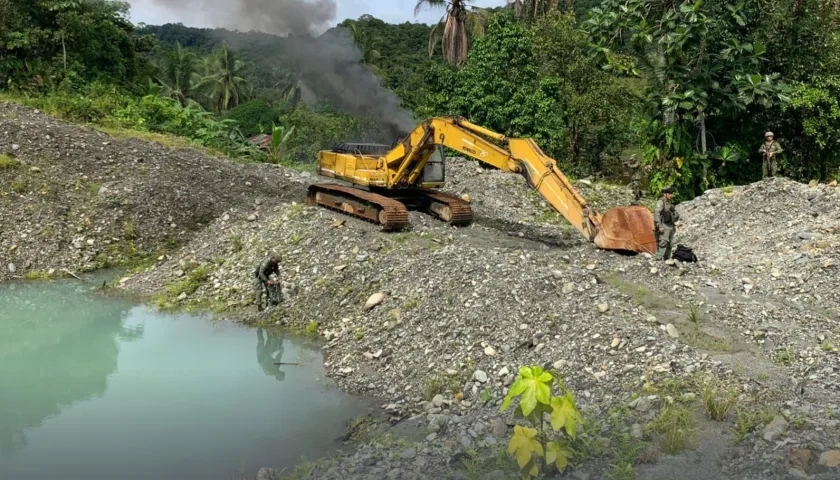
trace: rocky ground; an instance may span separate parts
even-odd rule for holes
[[[209,309],[246,323],[274,324],[323,336],[327,369],[344,390],[381,399],[385,425],[374,426],[362,418],[352,426],[359,447],[346,454],[300,466],[297,478],[518,478],[505,450],[516,421],[511,410],[499,413],[500,404],[522,365],[540,365],[553,371],[575,395],[585,420],[571,446],[577,451],[562,479],[735,479],[840,478],[840,320],[836,285],[840,220],[840,194],[835,186],[803,185],[782,178],[709,193],[678,206],[682,217],[676,240],[696,249],[698,264],[666,264],[597,250],[557,215],[515,175],[478,168],[474,162],[452,160],[447,167],[447,191],[470,196],[477,219],[469,228],[450,228],[422,214],[412,213],[412,231],[385,234],[366,223],[302,204],[307,175],[266,167],[221,166],[224,194],[240,200],[210,203],[206,226],[184,237],[185,246],[167,250],[153,265],[120,281],[121,290],[144,295],[162,307]],[[280,253],[284,290],[282,306],[259,315],[254,308],[251,271],[269,250]],[[618,186],[577,184],[598,209],[630,203],[630,192]],[[148,160],[158,147],[127,142]],[[194,176],[190,184],[197,192],[215,188]],[[264,188],[234,189],[263,177]],[[276,478],[287,473],[264,469],[259,478]],[[194,153],[178,152],[199,162],[218,162]],[[159,167],[181,172],[180,167],[167,166],[162,152]]]
[[[421,214],[412,214],[412,231],[384,235],[368,224],[300,204],[280,205],[262,213],[256,225],[223,217],[181,253],[124,283],[125,288],[154,296],[161,305],[207,307],[236,314],[246,322],[278,323],[324,335],[328,368],[344,390],[381,398],[383,410],[400,426],[415,426],[412,442],[372,441],[349,456],[316,465],[317,478],[484,478],[510,478],[509,463],[495,461],[510,435],[513,417],[497,410],[521,365],[535,364],[553,369],[576,394],[588,424],[574,446],[582,452],[570,475],[580,478],[630,478],[612,463],[628,461],[642,478],[762,478],[835,478],[839,471],[830,466],[840,444],[837,355],[840,319],[833,313],[830,260],[836,256],[837,190],[826,186],[810,187],[780,179],[727,192],[713,192],[679,206],[684,219],[678,240],[696,249],[700,264],[655,265],[645,257],[628,257],[596,250],[546,207],[515,175],[480,169],[470,162],[453,162],[448,169],[450,191],[470,196],[477,218],[470,228],[449,228]],[[283,307],[258,317],[251,303],[250,271],[268,250],[279,251],[286,285]],[[786,255],[774,264],[788,278],[802,279],[765,292],[755,265],[773,273],[759,257],[771,254],[771,246]],[[771,212],[787,211],[790,218],[766,217],[764,243],[740,240],[755,215],[748,206],[754,202]],[[629,192],[616,187],[579,185],[587,198],[602,198],[600,208],[630,203]],[[770,207],[769,201],[788,203],[808,198],[808,191],[818,192],[823,216],[815,219],[803,203],[790,210]],[[678,414],[688,417],[683,448],[670,442],[683,434],[663,428]],[[803,229],[819,231],[823,242],[817,251],[798,237]],[[819,271],[803,277],[802,252],[810,259],[819,257]],[[708,410],[723,410],[723,422],[708,419]],[[474,458],[467,468],[458,460],[464,452]],[[811,220],[805,225],[793,221],[801,215]],[[201,269],[195,283],[188,272]]]
[[[11,103],[0,103],[0,250],[3,260],[0,266],[0,280],[43,277],[49,272],[62,274],[64,267],[73,271],[94,269],[116,263],[139,263],[158,256],[156,252],[184,244],[223,212],[248,212],[256,200],[275,206],[287,195],[298,197],[302,191],[299,185],[275,167],[238,164],[189,149],[173,149],[135,139],[117,139],[93,129],[65,123],[28,108]]]

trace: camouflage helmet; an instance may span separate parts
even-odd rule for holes
[[[774,137],[774,133],[769,131],[765,133],[764,137],[766,138],[770,137]]]

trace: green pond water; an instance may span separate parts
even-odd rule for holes
[[[303,459],[321,456],[337,449],[347,421],[368,411],[365,401],[339,392],[325,380],[321,352],[301,341],[195,315],[164,314],[123,299],[108,298],[91,291],[102,279],[0,284],[0,480],[209,479],[253,478],[260,467],[292,468]],[[274,366],[273,362],[299,362],[300,366]]]

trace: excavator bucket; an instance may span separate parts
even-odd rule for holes
[[[644,206],[615,207],[606,211],[601,218],[600,228],[594,240],[597,247],[609,250],[625,250],[634,252],[655,254],[657,247],[657,243],[654,231],[654,220],[651,211]]]

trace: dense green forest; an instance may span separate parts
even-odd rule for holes
[[[760,145],[766,130],[773,130],[784,149],[780,159],[781,174],[799,180],[828,179],[840,177],[840,27],[840,0],[665,0],[519,0],[492,10],[470,7],[470,0],[421,1],[419,7],[440,8],[441,24],[431,26],[415,23],[389,24],[368,15],[344,21],[320,36],[278,36],[265,33],[191,28],[178,24],[158,26],[133,25],[127,19],[128,3],[108,0],[0,0],[0,88],[10,97],[72,120],[121,129],[174,134],[241,160],[311,164],[316,151],[338,141],[394,141],[420,119],[433,115],[464,115],[476,123],[512,136],[531,136],[573,176],[611,176],[621,169],[621,160],[634,152],[646,167],[648,189],[655,195],[665,184],[674,184],[685,199],[712,187],[758,180],[761,176]],[[267,148],[257,148],[246,139],[262,132],[271,138]]]

